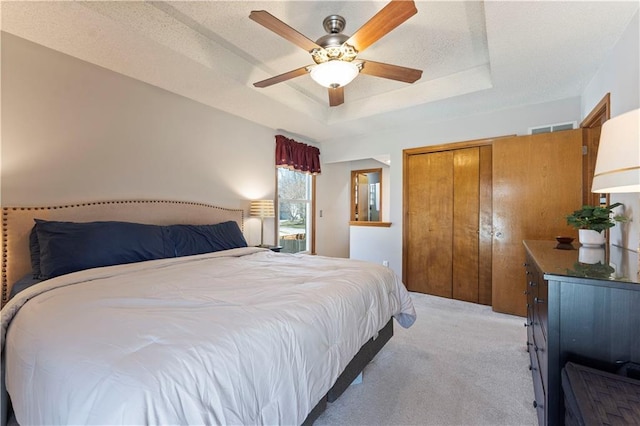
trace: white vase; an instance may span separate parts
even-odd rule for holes
[[[603,247],[583,246],[579,248],[579,262],[586,264],[595,264],[599,263],[604,264],[605,262],[605,250]]]
[[[589,247],[599,247],[603,245],[605,241],[604,233],[586,229],[579,229],[579,241],[581,245]]]

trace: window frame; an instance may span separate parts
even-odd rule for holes
[[[308,244],[308,250],[299,252],[297,253],[306,253],[314,255],[316,254],[316,219],[316,175],[308,173],[301,172],[297,170],[291,170],[291,171],[308,175],[310,178],[310,191],[309,210],[307,214],[308,218],[307,231],[310,240]],[[275,199],[276,219],[274,222],[274,234],[276,238],[277,245],[280,246],[280,207],[279,186],[278,169],[282,167],[275,167]],[[306,202],[306,200],[300,200]]]

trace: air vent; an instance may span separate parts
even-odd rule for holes
[[[577,122],[567,122],[565,123],[560,123],[548,125],[545,125],[537,127],[529,128],[528,134],[533,135],[537,134],[554,132],[575,129],[577,125]]]

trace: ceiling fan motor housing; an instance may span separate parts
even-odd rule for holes
[[[330,15],[325,18],[323,22],[323,26],[327,34],[319,38],[316,42],[323,49],[315,49],[310,52],[314,61],[318,64],[333,60],[352,61],[356,56],[358,52],[351,46],[345,43],[350,37],[341,33],[346,25],[346,21],[342,16],[336,15]]]

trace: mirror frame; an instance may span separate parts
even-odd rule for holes
[[[378,223],[382,222],[382,213],[383,209],[382,202],[382,179],[383,177],[382,168],[373,168],[369,169],[352,170],[351,173],[350,187],[351,197],[351,204],[350,223],[357,224]],[[358,175],[368,173],[375,173],[375,172],[379,173],[380,182],[380,195],[379,199],[380,211],[380,220],[376,221],[372,221],[356,220],[356,207],[357,203],[356,196],[356,187],[358,183]]]

